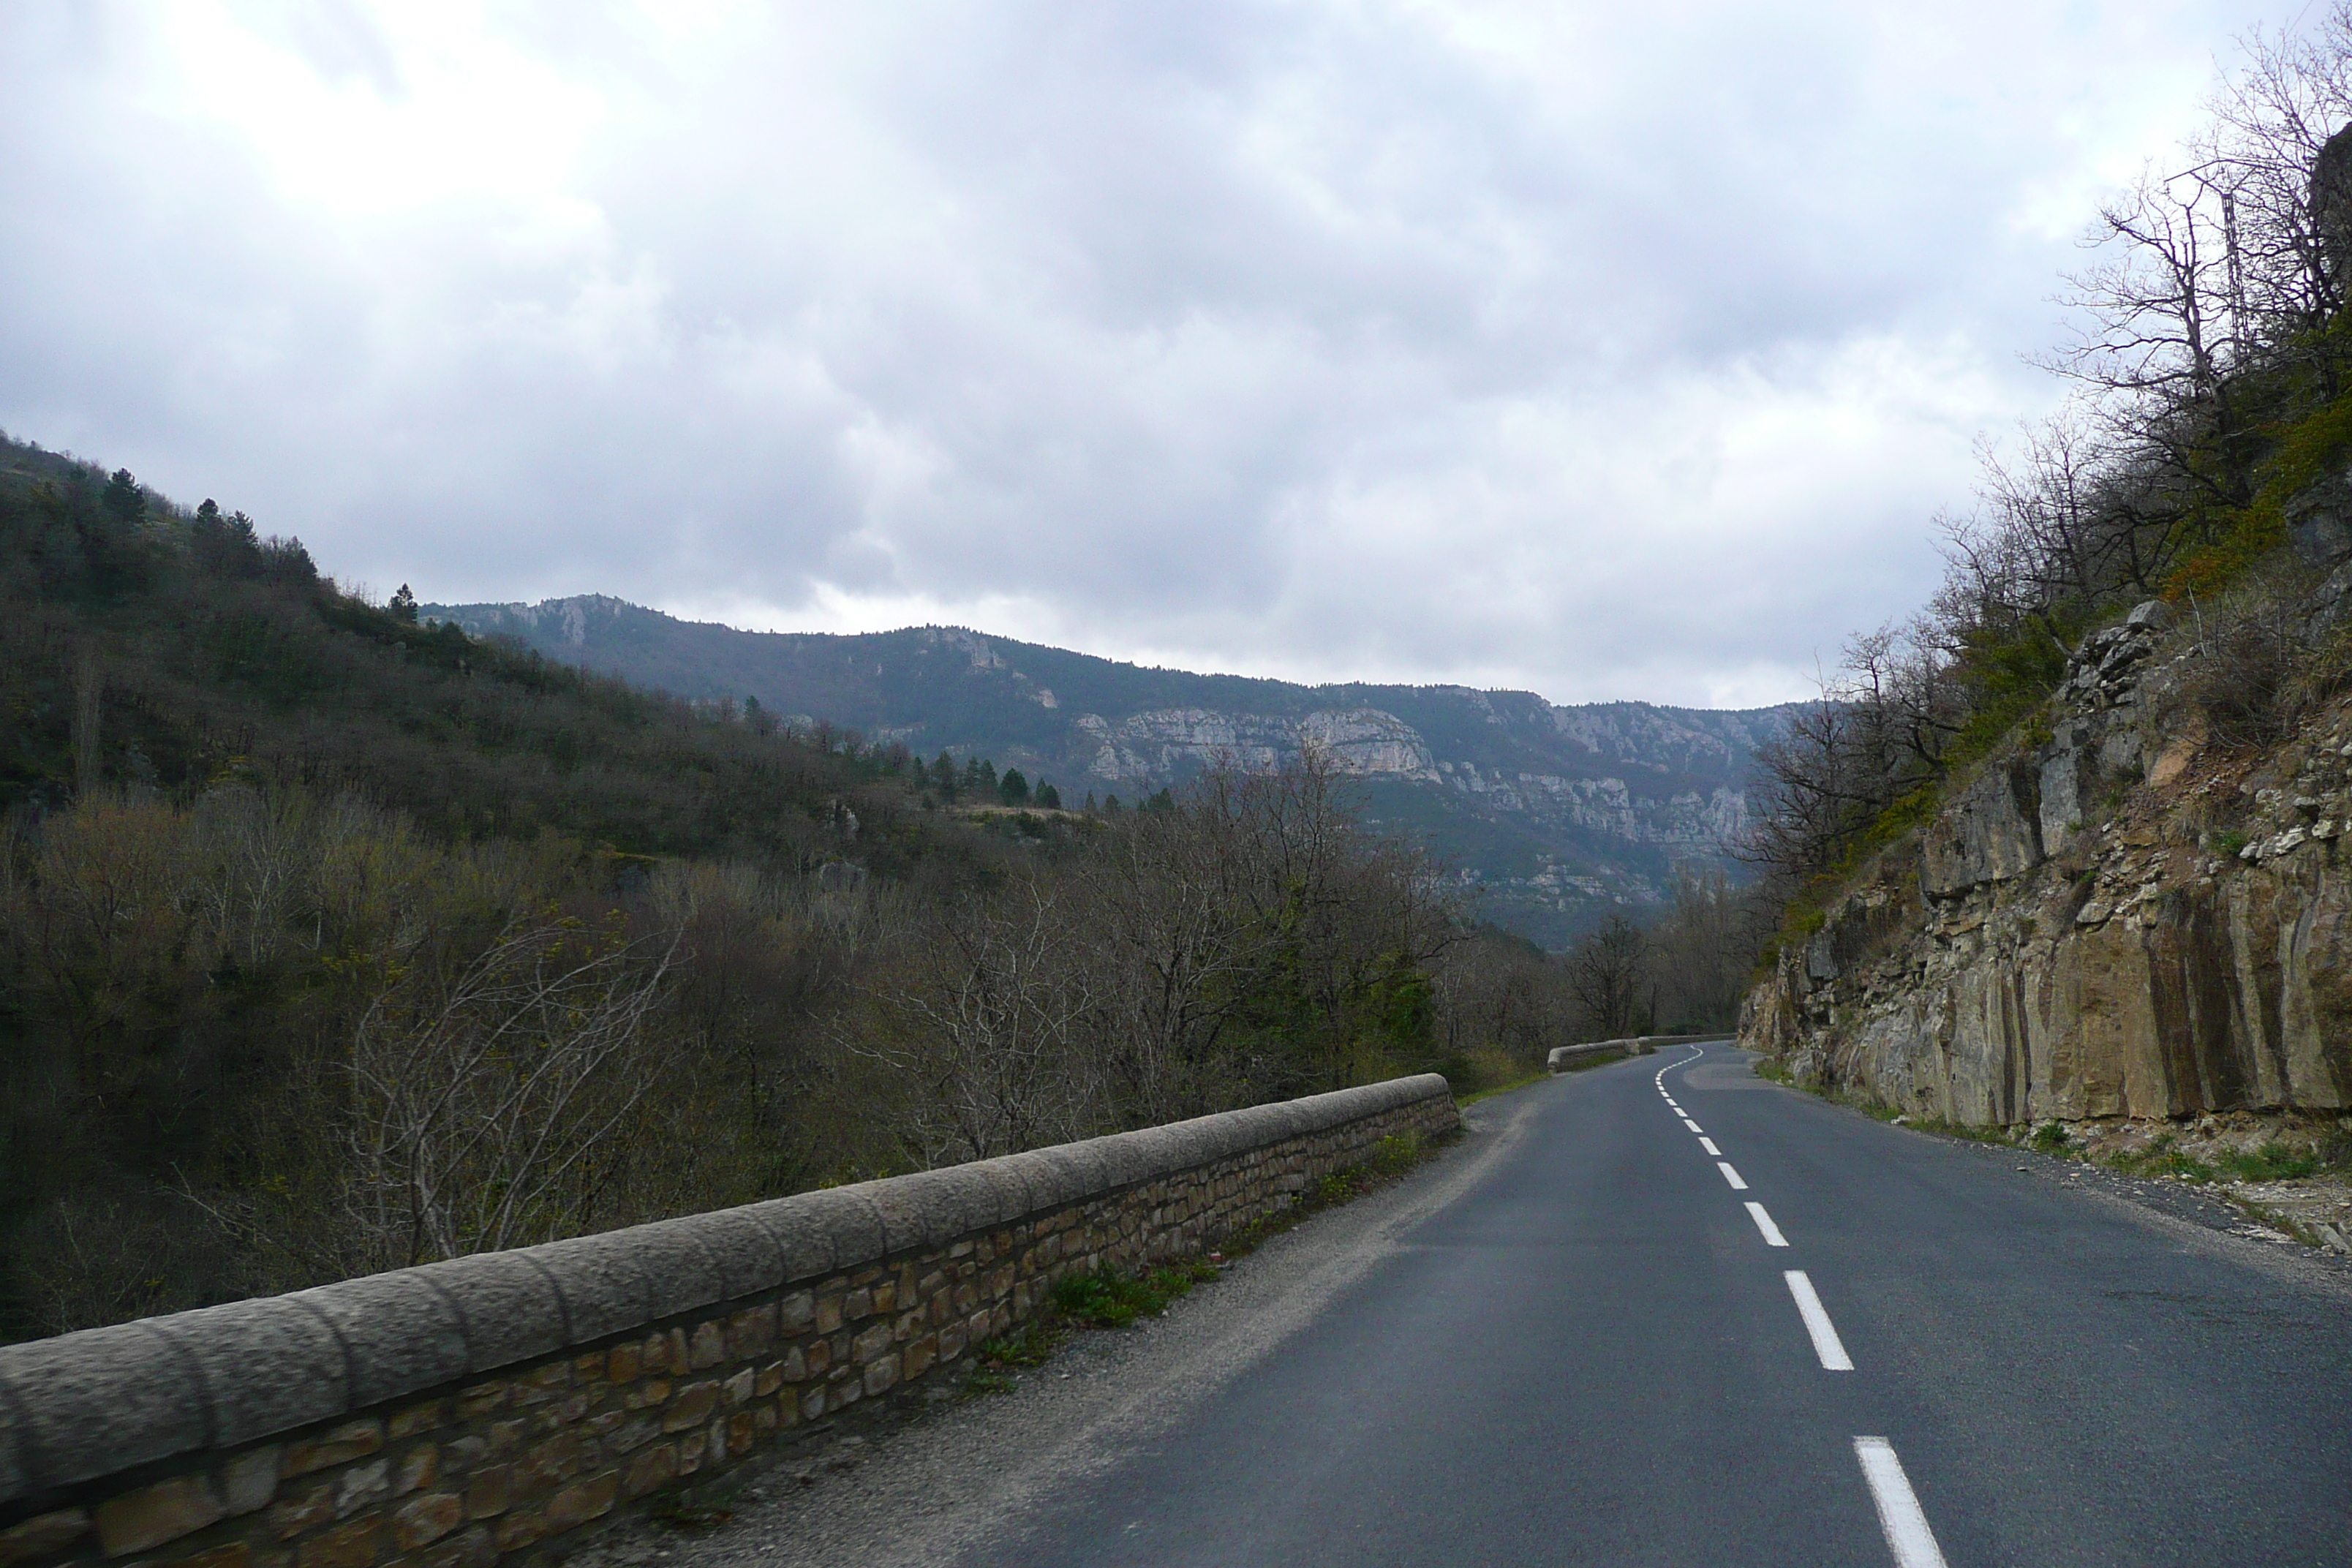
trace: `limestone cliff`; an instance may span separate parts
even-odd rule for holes
[[[1743,1013],[1742,1043],[1780,1056],[1793,1069],[1918,1112],[1971,1123],[2189,1115],[2226,1110],[2337,1110],[2352,1104],[2352,702],[2326,706],[2284,742],[2254,750],[2210,741],[2200,710],[2181,695],[2201,656],[2195,625],[2169,627],[2164,605],[2151,604],[2084,642],[2038,732],[1952,787],[1932,822],[1884,851],[1844,889],[1807,941],[1788,944]]]

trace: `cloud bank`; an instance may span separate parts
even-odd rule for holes
[[[602,591],[739,626],[856,630],[935,619],[1142,660],[1303,679],[1448,680],[1594,698],[1745,705],[1798,694],[1847,632],[1908,610],[1937,575],[1928,515],[1968,502],[1973,437],[2049,405],[2056,390],[2018,356],[2055,338],[2054,278],[2098,195],[2185,132],[2231,37],[2293,7],[2005,3],[1948,8],[1352,4],[840,5],[17,1],[0,14],[13,87],[0,105],[0,425],[301,534],[330,571],[448,601]]]

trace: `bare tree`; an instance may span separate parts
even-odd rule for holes
[[[1641,930],[1621,915],[1612,915],[1607,924],[1580,941],[1569,955],[1569,988],[1580,1011],[1583,1032],[1589,1039],[1612,1039],[1632,1036],[1649,1026],[1654,999],[1648,967],[1648,944]]]
[[[345,1205],[356,1237],[387,1267],[511,1247],[587,1229],[634,1112],[655,1081],[640,1057],[676,945],[646,945],[562,918],[511,923],[474,957],[444,972],[429,963],[395,977],[362,1020],[346,1061],[351,1105],[345,1133]]]
[[[926,1167],[999,1155],[1106,1131],[1107,1106],[1095,1048],[1100,995],[1098,981],[1076,944],[1053,887],[1042,876],[1027,875],[992,895],[969,894],[917,925],[902,964],[864,989],[868,1006],[852,1017],[845,1042],[852,1054],[885,1068],[895,1110],[890,1129],[908,1158]]]

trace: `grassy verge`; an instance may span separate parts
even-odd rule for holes
[[[1067,1275],[1055,1284],[1049,1307],[1038,1316],[980,1344],[963,1386],[967,1395],[1012,1392],[1017,1372],[1044,1366],[1065,1342],[1082,1331],[1127,1329],[1142,1318],[1157,1316],[1196,1286],[1218,1280],[1224,1266],[1315,1215],[1386,1186],[1433,1155],[1452,1139],[1425,1139],[1414,1132],[1380,1139],[1363,1163],[1327,1174],[1284,1209],[1228,1234],[1205,1256],[1136,1271],[1104,1269]]]
[[[1562,1075],[1580,1072],[1628,1059],[1628,1053],[1622,1051],[1612,1051],[1573,1059],[1559,1068]]]
[[[1544,1080],[1550,1075],[1545,1070],[1537,1070],[1482,1088],[1455,1097],[1457,1108],[1465,1108],[1489,1099],[1517,1090]]]
[[[1627,1052],[1612,1051],[1574,1060],[1563,1066],[1557,1075],[1548,1068],[1538,1068],[1455,1097],[1457,1107],[1465,1108],[1494,1097],[1515,1091],[1549,1079],[1553,1077],[1587,1070],[1627,1058]]]

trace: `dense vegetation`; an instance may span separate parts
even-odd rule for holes
[[[1466,1089],[1531,1071],[1549,1046],[1724,1002],[1650,978],[1640,932],[1615,942],[1612,982],[1478,923],[1414,847],[1368,830],[1348,787],[1317,761],[1275,773],[1225,770],[1121,810],[1057,810],[1016,773],[780,727],[769,714],[656,697],[420,619],[406,590],[377,606],[320,576],[305,550],[208,502],[192,511],[80,463],[12,443],[0,452],[0,1331],[37,1334],[1098,1132],[1435,1067]],[[1685,900],[1699,915],[1729,907],[1727,888],[1692,880]]]
[[[1801,925],[1820,898],[1864,858],[1932,814],[1948,780],[2031,733],[2082,635],[2150,597],[2171,601],[2199,629],[2197,663],[2177,717],[2227,744],[2260,744],[2352,672],[2342,647],[2311,643],[2298,602],[2351,539],[2352,491],[2344,478],[2352,445],[2352,6],[2340,0],[2307,37],[2252,37],[2173,173],[2150,173],[2102,208],[2087,237],[2095,264],[2067,280],[2084,331],[2048,363],[2074,389],[2059,415],[2028,429],[2005,458],[1989,451],[1977,509],[1940,521],[1948,565],[1944,588],[1915,619],[1853,639],[1841,674],[1780,742],[1763,749],[1757,830],[1748,847]]]

